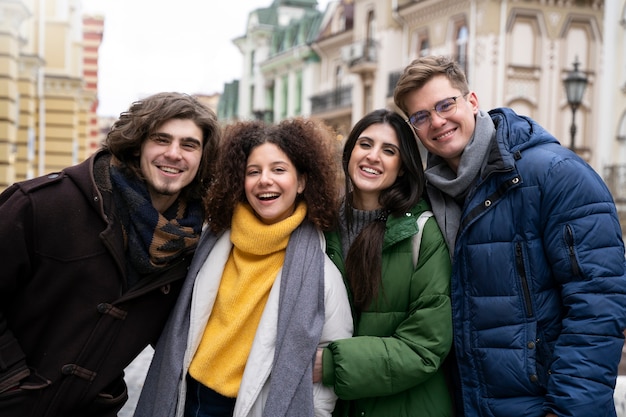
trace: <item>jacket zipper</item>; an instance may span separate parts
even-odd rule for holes
[[[519,276],[521,281],[524,301],[525,307],[526,307],[527,317],[533,317],[534,313],[530,296],[530,291],[526,272],[523,260],[523,253],[521,243],[517,242],[515,247],[516,257],[516,264]]]
[[[573,274],[575,276],[580,276],[580,269],[575,253],[575,248],[573,232],[570,225],[566,225],[566,231],[565,238],[568,249],[569,256]]]

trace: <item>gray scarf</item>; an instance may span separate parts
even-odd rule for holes
[[[489,114],[479,109],[476,119],[476,124],[474,133],[462,154],[457,173],[451,169],[444,159],[429,152],[427,160],[427,168],[425,172],[428,193],[434,214],[446,240],[452,258],[454,254],[454,247],[461,218],[462,203],[456,201],[463,201],[470,187],[477,178],[487,158],[492,140],[495,136],[495,127]]]
[[[314,417],[313,401],[312,370],[315,355],[325,320],[324,311],[324,258],[318,232],[312,224],[306,220],[293,232],[288,244],[282,269],[275,355],[269,382],[269,392],[263,416]],[[159,340],[134,416],[139,417],[169,417],[175,415],[179,385],[183,378],[182,372],[184,355],[188,338],[190,310],[195,278],[218,238],[206,231],[202,236],[177,303]]]
[[[286,250],[281,281],[276,346],[274,361],[270,378],[270,388],[263,415],[269,417],[297,417],[314,416],[313,398],[312,367],[325,319],[324,311],[324,255],[321,247],[318,233],[312,224],[306,221],[293,232]]]

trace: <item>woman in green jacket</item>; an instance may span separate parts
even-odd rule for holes
[[[351,298],[355,333],[353,338],[334,341],[317,353],[313,381],[321,380],[326,386],[332,386],[339,398],[333,416],[399,417],[408,416],[452,416],[452,401],[441,366],[451,347],[452,335],[450,292],[451,264],[446,244],[434,218],[427,220],[424,226],[418,225],[421,214],[429,211],[429,204],[424,199],[424,174],[417,142],[408,124],[397,113],[383,109],[370,112],[353,127],[344,147],[342,162],[346,178],[346,197],[342,205],[338,230],[327,234],[327,253],[342,272]]]

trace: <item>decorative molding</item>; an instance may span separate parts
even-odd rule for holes
[[[77,94],[82,94],[83,90],[83,80],[79,78],[75,78],[59,76],[60,77],[52,76],[45,76],[44,87],[46,96],[53,94],[67,95],[75,98]]]
[[[8,31],[16,36],[22,22],[31,16],[31,15],[25,5],[21,1],[15,2],[10,2],[2,1],[0,4],[0,31]]]
[[[412,27],[418,26],[422,24],[430,22],[434,19],[448,17],[455,15],[462,12],[468,12],[471,2],[467,0],[440,0],[426,5],[420,2],[414,4],[402,9],[399,13],[405,21]]]

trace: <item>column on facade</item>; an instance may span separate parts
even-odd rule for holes
[[[20,60],[19,85],[19,112],[20,116],[17,139],[17,157],[15,165],[16,171],[16,181],[20,181],[36,176],[36,142],[37,104],[38,97],[37,90],[37,83],[38,73],[43,65],[42,61],[36,57],[30,56],[22,56]]]
[[[4,188],[15,181],[15,165],[19,116],[18,68],[19,54],[19,27],[24,19],[28,17],[28,12],[21,2],[0,2],[0,14],[2,18],[0,22],[0,188]]]
[[[45,81],[45,111],[46,124],[45,172],[55,172],[79,162],[80,122],[80,114],[79,103],[82,90],[82,83],[80,79],[75,79],[65,76],[55,77],[48,75]]]

